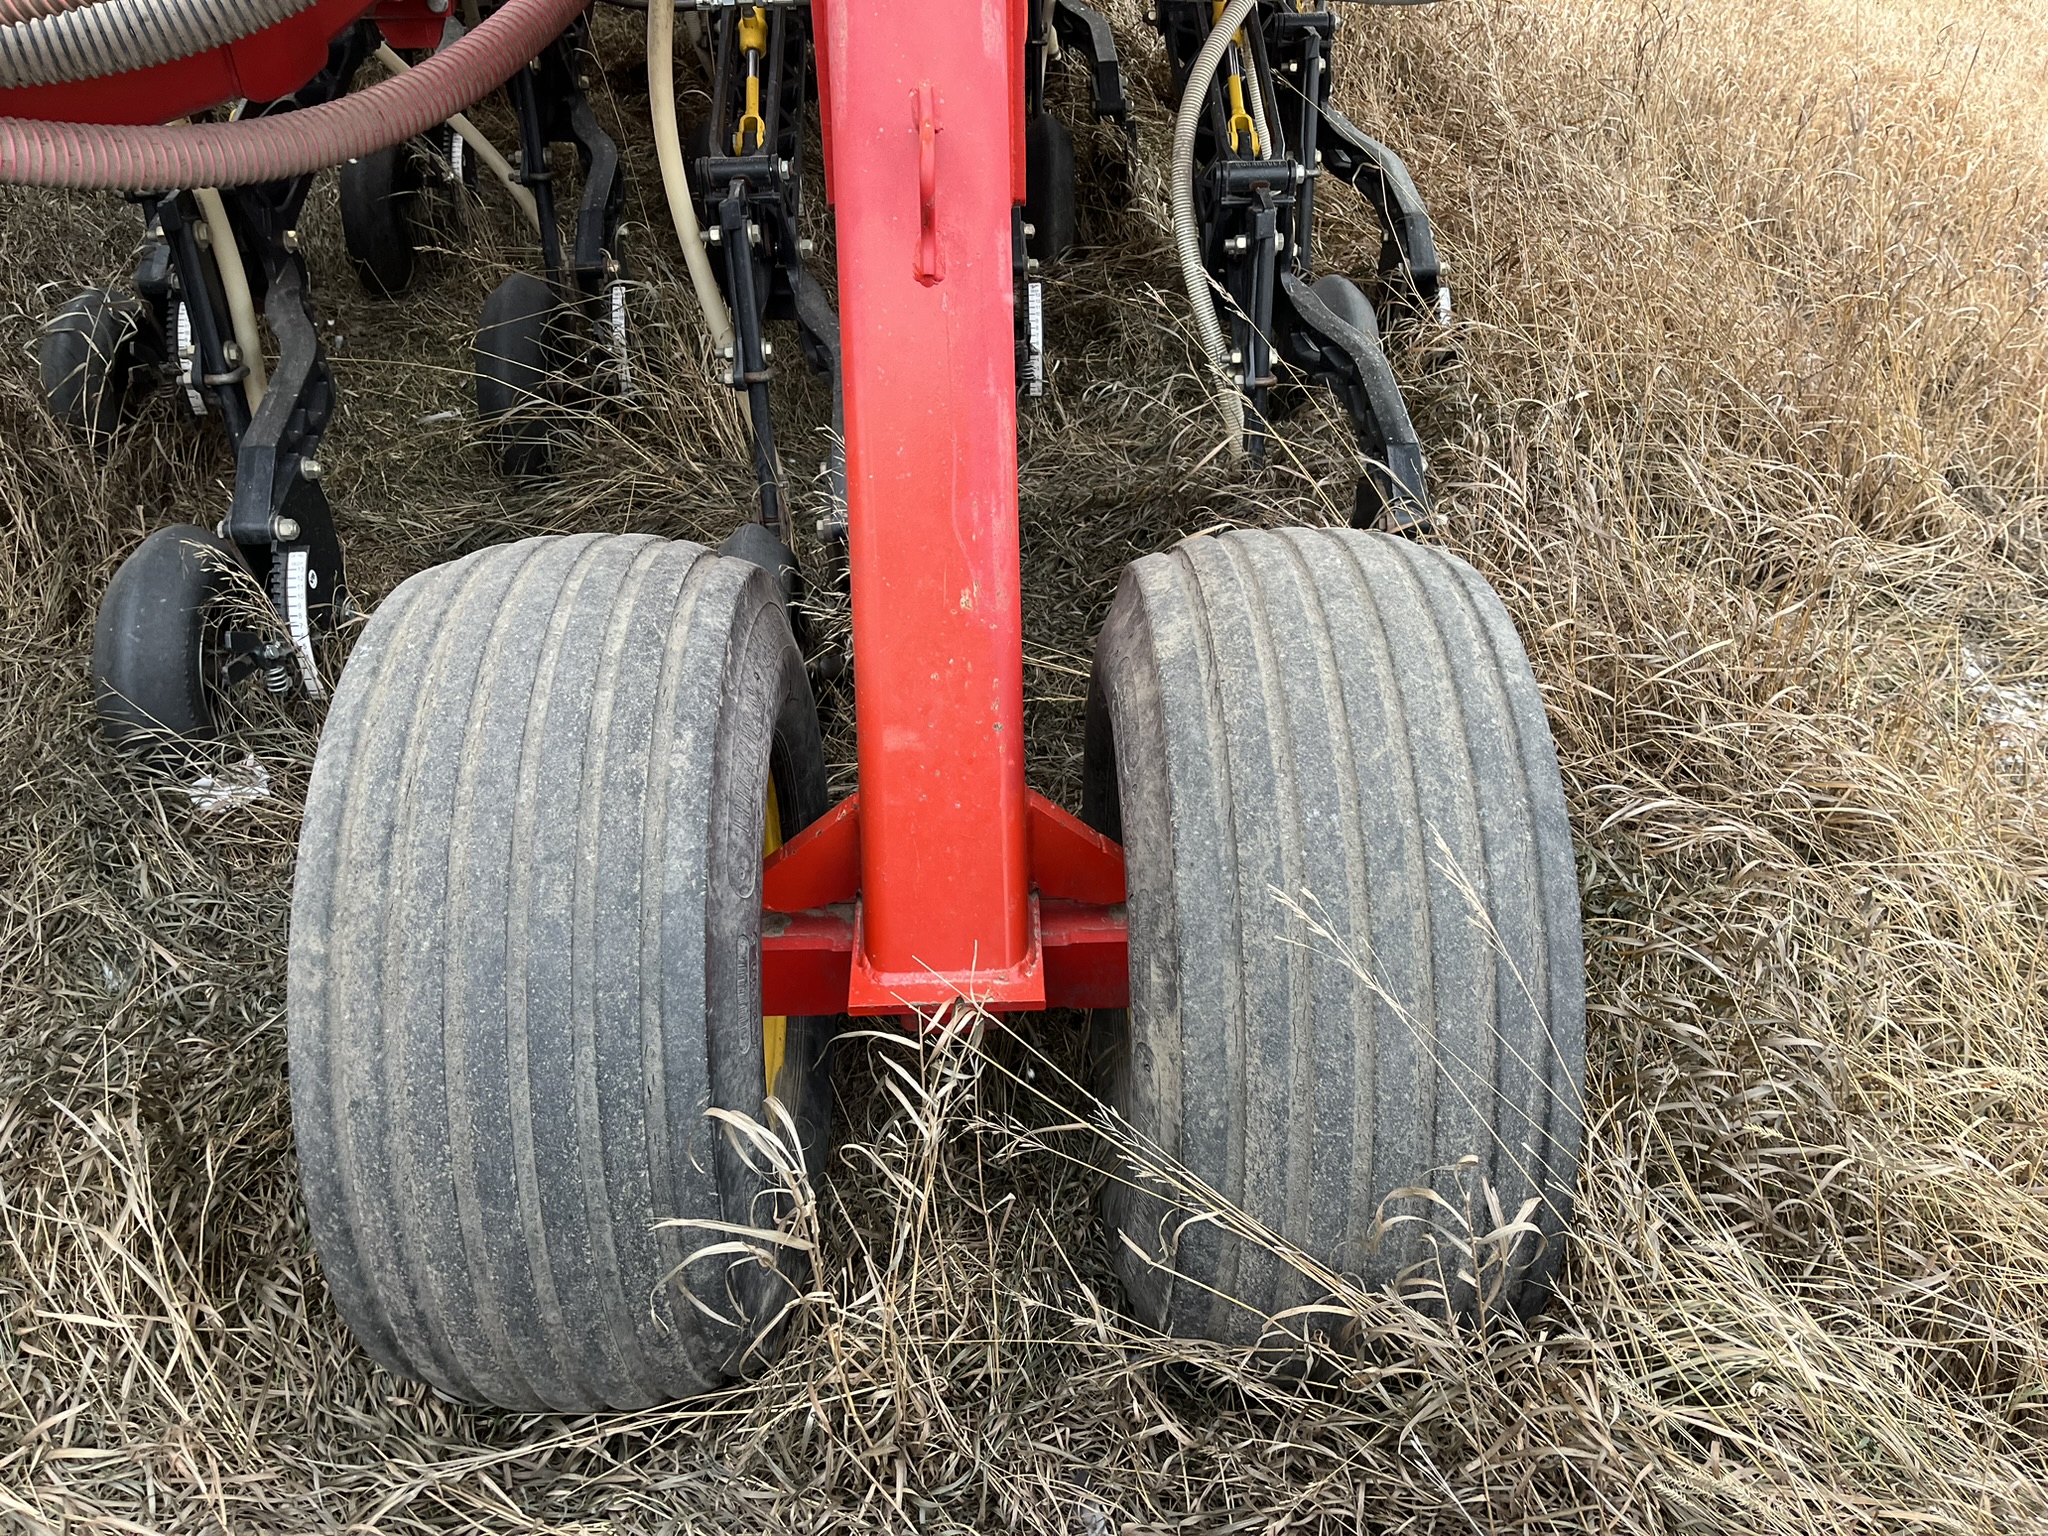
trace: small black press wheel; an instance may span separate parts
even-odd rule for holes
[[[1042,111],[1027,118],[1025,128],[1026,150],[1026,197],[1023,216],[1032,229],[1026,242],[1029,255],[1043,262],[1057,261],[1072,249],[1077,237],[1075,141],[1069,128],[1050,113]]]
[[[137,306],[123,303],[104,290],[92,288],[80,292],[46,323],[35,345],[42,393],[53,416],[67,428],[95,444],[102,442],[118,423],[129,394],[135,363],[135,341],[138,324]]]
[[[584,1411],[645,1406],[721,1387],[771,1355],[787,1304],[808,1287],[809,1261],[776,1161],[823,1172],[833,1019],[762,1017],[759,960],[763,853],[825,810],[824,768],[813,699],[770,575],[751,563],[648,537],[584,535],[501,545],[410,578],[376,611],[341,678],[311,775],[292,912],[288,1033],[298,1152],[311,1229],[334,1300],[364,1348],[382,1365],[460,1398],[513,1408]],[[765,1104],[771,1087],[798,1135],[771,1142],[784,1122]]]
[[[1204,1220],[1188,1186],[1124,1169],[1106,1182],[1105,1215],[1116,1263],[1138,1316],[1176,1334],[1276,1344],[1319,1323],[1274,1315],[1325,1301],[1330,1272],[1455,1313],[1541,1307],[1559,1262],[1576,1176],[1584,1063],[1584,984],[1574,855],[1555,751],[1531,668],[1502,605],[1475,570],[1444,552],[1392,537],[1346,530],[1288,529],[1196,538],[1127,567],[1098,644],[1087,719],[1085,813],[1126,847],[1132,1007],[1104,1062],[1108,1097],[1144,1146],[1155,1148],[1279,1241],[1247,1241],[1240,1223]],[[1433,1189],[1441,1204],[1396,1191]]]
[[[346,248],[362,286],[375,297],[396,297],[408,288],[415,274],[417,238],[415,205],[422,183],[420,167],[410,144],[399,143],[349,161],[340,168],[340,207]]]
[[[93,650],[94,695],[98,716],[107,738],[117,749],[147,758],[174,758],[189,746],[210,742],[219,735],[218,705],[225,682],[224,618],[235,596],[261,601],[236,549],[210,531],[190,524],[157,529],[124,561],[109,584],[98,609]]]
[[[552,326],[556,305],[548,283],[527,273],[514,273],[501,282],[485,302],[473,355],[478,414],[506,474],[522,477],[542,476],[552,468],[554,415]]]

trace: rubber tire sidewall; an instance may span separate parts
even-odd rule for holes
[[[554,449],[549,382],[553,372],[550,335],[557,305],[547,282],[528,273],[512,273],[494,289],[483,308],[473,358],[478,416],[497,452],[502,472],[517,477],[542,477],[553,469]]]
[[[1078,236],[1076,151],[1073,135],[1064,122],[1045,110],[1027,120],[1025,131],[1027,161],[1025,219],[1034,229],[1026,242],[1031,257],[1047,264],[1061,259],[1075,246]]]
[[[339,684],[309,788],[293,907],[289,1023],[294,1114],[308,1215],[331,1294],[362,1345],[384,1365],[466,1401],[567,1412],[640,1407],[721,1387],[774,1353],[789,1300],[808,1287],[809,1259],[775,1248],[778,1269],[701,1258],[684,1271],[691,1290],[740,1324],[711,1319],[667,1284],[687,1255],[732,1234],[703,1222],[757,1225],[782,1211],[781,1185],[750,1170],[712,1106],[777,1126],[767,1112],[759,980],[762,851],[770,764],[787,836],[824,812],[826,777],[810,685],[765,571],[647,536],[579,535],[501,545],[409,579],[374,614]],[[821,1177],[830,1134],[830,1047],[837,1019],[792,1019],[777,1094],[795,1120],[811,1178]]]
[[[102,598],[96,617],[92,665],[96,709],[109,742],[119,750],[151,758],[173,758],[219,737],[217,702],[207,684],[208,627],[243,564],[236,548],[210,531],[193,525],[175,525],[154,531],[120,565]]]
[[[127,398],[133,371],[133,330],[125,322],[119,302],[107,290],[92,288],[81,291],[46,324],[36,343],[39,378],[45,402],[56,420],[97,446],[117,427]]]
[[[374,298],[395,298],[409,289],[417,270],[417,232],[412,210],[423,183],[411,146],[401,142],[348,161],[339,170],[339,198],[345,245],[362,288]]]

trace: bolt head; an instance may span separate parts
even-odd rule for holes
[[[300,463],[299,470],[301,478],[310,481],[317,481],[321,479],[325,470],[317,459],[309,458],[303,458]]]
[[[297,520],[289,517],[280,517],[274,521],[273,529],[274,537],[280,542],[288,543],[298,539],[302,530]]]

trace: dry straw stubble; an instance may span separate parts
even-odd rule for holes
[[[283,911],[310,726],[279,716],[253,736],[273,795],[218,817],[123,776],[92,743],[84,707],[91,596],[142,530],[216,504],[226,461],[156,410],[98,465],[39,416],[26,363],[0,373],[0,760],[0,1330],[0,1508],[26,1530],[1304,1530],[1910,1533],[2041,1529],[2048,1374],[2048,1026],[2037,956],[2048,903],[2039,640],[2048,632],[2048,23],[2023,2],[1454,0],[1408,12],[1346,7],[1345,108],[1404,152],[1434,208],[1462,314],[1449,366],[1404,358],[1450,542],[1499,585],[1527,639],[1554,717],[1582,856],[1592,997],[1592,1072],[1578,1239],[1554,1316],[1534,1330],[1453,1331],[1370,1297],[1350,1298],[1369,1342],[1337,1383],[1301,1389],[1212,1350],[1139,1338],[1120,1322],[1092,1212],[1094,1140],[1060,1074],[1080,1061],[1082,1024],[1054,1019],[926,1047],[857,1038],[840,1073],[847,1148],[815,1185],[823,1274],[785,1360],[730,1400],[611,1421],[518,1420],[454,1407],[367,1367],[324,1299],[294,1193],[281,1041]],[[644,377],[665,381],[638,413],[570,448],[558,489],[501,490],[460,420],[464,327],[517,248],[509,219],[478,217],[403,308],[350,292],[329,201],[307,223],[347,403],[329,455],[366,595],[475,543],[541,527],[615,526],[716,538],[744,501],[730,410],[687,364],[698,343],[636,162]],[[1353,471],[1332,413],[1312,401],[1264,480],[1197,469],[1215,438],[1174,295],[1156,177],[1140,172],[1132,208],[1086,207],[1080,259],[1049,274],[1054,387],[1025,423],[1025,547],[1034,775],[1072,802],[1084,658],[1122,561],[1207,525],[1332,518]],[[133,214],[10,196],[0,238],[10,355],[71,286],[117,276]],[[1164,143],[1161,72],[1132,2],[1115,8],[1149,147]],[[607,113],[638,119],[630,29],[605,26]],[[1323,262],[1366,267],[1377,239],[1332,196]],[[819,392],[791,385],[791,421],[822,423]]]

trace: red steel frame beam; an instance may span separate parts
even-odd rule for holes
[[[766,1013],[901,1013],[966,997],[994,1010],[1123,1005],[1127,995],[1121,851],[1025,787],[1012,246],[1013,208],[1024,199],[1023,56],[1027,0],[814,0],[813,10],[829,189],[837,218],[860,793],[777,852],[764,874],[763,1006]]]

